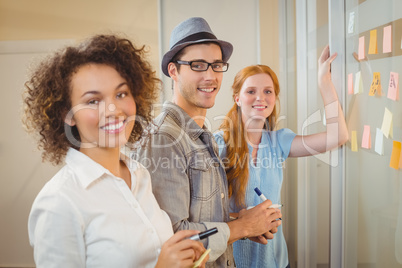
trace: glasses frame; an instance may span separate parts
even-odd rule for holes
[[[182,65],[189,65],[191,69],[192,70],[198,72],[202,72],[207,71],[210,66],[214,72],[216,72],[220,73],[228,71],[229,65],[229,63],[225,62],[216,62],[210,63],[202,60],[188,61],[177,60],[173,62]],[[193,69],[192,63],[194,63],[195,62],[201,62],[207,64],[207,68],[204,70],[199,70]],[[226,65],[226,70],[220,71],[222,70],[215,70],[213,66],[213,64],[217,64],[215,63],[222,63]]]

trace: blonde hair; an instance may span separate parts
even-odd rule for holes
[[[240,207],[245,207],[245,196],[249,175],[249,152],[246,137],[247,133],[245,132],[242,120],[240,107],[235,103],[226,116],[220,127],[223,132],[223,136],[226,146],[226,156],[224,160],[228,183],[229,197],[234,196],[235,204]],[[237,73],[232,86],[233,94],[233,99],[238,96],[245,81],[248,77],[258,74],[268,74],[273,80],[275,96],[278,102],[275,106],[272,112],[266,119],[265,127],[272,131],[275,127],[277,118],[279,111],[277,108],[279,101],[278,97],[280,90],[278,78],[273,70],[269,67],[265,65],[253,65],[244,68]]]

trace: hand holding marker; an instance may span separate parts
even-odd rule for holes
[[[267,199],[262,193],[257,186],[254,190],[260,198],[262,201],[266,201]],[[280,204],[272,204],[272,205],[268,207],[270,208],[275,208],[277,209],[282,207],[284,205]],[[279,220],[282,220],[280,217]]]
[[[199,240],[200,240],[204,239],[218,232],[218,230],[215,226],[215,228],[210,229],[200,233],[192,236],[187,239],[198,241]]]
[[[215,228],[212,228],[198,234],[192,236],[187,239],[198,241],[204,239],[218,232],[218,230],[215,226]],[[199,267],[199,266],[201,263],[209,253],[211,251],[210,247],[209,249],[207,249],[193,265],[192,268],[194,268]]]

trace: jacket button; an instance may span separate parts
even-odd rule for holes
[[[225,195],[223,194],[225,193],[221,193],[221,198],[223,199]]]
[[[227,266],[230,266],[231,265],[231,261],[229,260],[227,260]]]

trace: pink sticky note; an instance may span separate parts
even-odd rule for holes
[[[358,58],[359,60],[363,60],[365,57],[365,40],[364,36],[363,36],[359,38],[359,43]]]
[[[387,97],[395,101],[395,100],[399,100],[399,74],[391,71],[390,76],[388,91]]]
[[[387,53],[392,52],[392,25],[390,25],[385,27],[384,26],[383,33],[383,53]]]
[[[351,74],[348,74],[348,94],[351,95],[354,93],[353,84],[353,73],[349,73]]]
[[[365,148],[370,149],[371,147],[371,141],[370,126],[368,125],[364,125],[364,128],[362,140],[362,148]]]

